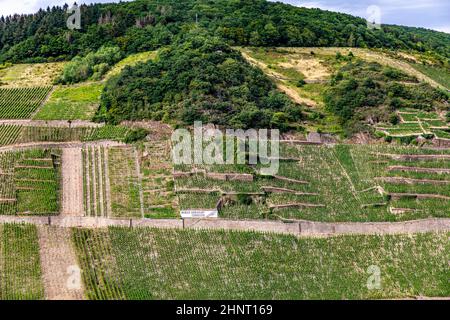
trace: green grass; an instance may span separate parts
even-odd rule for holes
[[[73,236],[86,290],[86,296],[91,299],[328,299],[401,298],[420,295],[429,296],[448,296],[450,292],[448,284],[448,233],[392,236],[346,236],[321,239],[308,239],[282,235],[274,235],[250,232],[200,231],[190,230],[134,229],[113,227],[108,229],[98,230],[73,229]],[[381,288],[376,290],[368,290],[367,283],[370,275],[367,271],[371,265],[379,266],[381,273]]]
[[[420,64],[411,64],[412,67],[422,73],[429,77],[441,85],[448,89],[450,89],[450,72],[444,68],[440,68],[433,66],[426,65]]]
[[[65,87],[61,86],[56,88],[47,102],[39,111],[34,118],[38,120],[91,120],[99,106],[101,93],[103,89],[103,83],[97,83],[93,82],[75,86]]]
[[[44,298],[44,290],[43,286],[40,266],[39,245],[37,231],[36,227],[32,225],[18,224],[4,224],[0,226],[0,300],[36,300]]]
[[[133,54],[125,58],[119,62],[106,74],[105,78],[107,79],[111,77],[119,74],[125,67],[130,66],[134,66],[139,63],[141,62],[145,62],[149,60],[155,59],[157,52],[155,51],[147,51],[149,52],[145,52]]]

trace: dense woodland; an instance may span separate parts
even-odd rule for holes
[[[450,35],[424,29],[384,25],[381,31],[367,28],[366,20],[348,15],[314,9],[300,8],[280,3],[274,3],[263,0],[186,0],[179,1],[169,0],[136,0],[132,2],[113,4],[82,5],[81,9],[82,29],[70,31],[66,26],[67,14],[67,6],[48,8],[32,15],[17,15],[0,18],[0,61],[39,61],[49,59],[66,59],[79,54],[84,55],[103,46],[117,46],[126,53],[155,49],[172,42],[173,37],[191,28],[195,24],[207,30],[212,35],[219,36],[232,45],[273,46],[330,46],[375,47],[413,49],[420,51],[432,50],[446,59],[450,57]]]
[[[123,120],[151,119],[174,123],[191,124],[196,120],[240,128],[273,128],[288,129],[288,123],[294,123],[302,118],[301,107],[295,104],[286,96],[276,90],[275,86],[263,72],[247,63],[238,52],[232,49],[217,37],[208,37],[206,33],[196,29],[160,52],[157,60],[144,63],[132,68],[128,67],[120,75],[109,80],[102,96],[102,106],[97,118],[111,122],[119,122]]]

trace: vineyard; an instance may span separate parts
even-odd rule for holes
[[[122,126],[115,126],[107,125],[99,127],[75,127],[71,128],[67,127],[37,126],[2,125],[1,125],[0,126],[0,146],[25,143],[38,142],[72,142],[74,141],[85,142],[101,140],[108,140],[123,141],[130,130],[129,128]]]
[[[243,232],[144,229],[112,228],[101,230],[73,229],[73,236],[79,261],[82,269],[86,296],[90,299],[287,299],[346,299],[369,298],[398,298],[422,295],[429,296],[446,296],[450,294],[446,274],[447,270],[448,234],[427,234],[407,236],[352,236],[321,239],[305,239],[288,236]],[[382,282],[381,290],[368,291],[366,270],[373,264],[381,268]]]
[[[29,119],[33,114],[41,105],[51,91],[51,87],[33,87],[31,88],[0,88],[0,119]]]
[[[443,139],[450,139],[450,127],[446,120],[444,115],[438,115],[437,113],[420,111],[413,109],[403,109],[398,112],[398,114],[400,121],[397,125],[390,125],[392,124],[377,127],[377,130],[383,134],[394,138],[403,137],[409,137],[428,136]]]
[[[178,217],[177,202],[177,198],[173,190],[174,184],[172,173],[172,166],[170,146],[169,141],[152,141],[142,145],[140,161],[143,178],[142,180],[145,216],[149,218],[174,217]]]
[[[115,147],[109,149],[107,158],[108,164],[107,172],[108,171],[110,186],[111,208],[111,217],[142,217],[141,187],[141,182],[139,178],[138,171],[139,164],[137,162],[136,155],[132,147]]]
[[[100,96],[103,89],[103,83],[88,83],[80,85],[65,87],[56,87],[48,100],[37,113],[34,117],[34,119],[41,120],[91,120],[98,108],[100,101]]]
[[[41,278],[41,274],[38,236],[36,227],[32,225],[6,224],[0,225],[0,300],[39,300],[44,298],[44,290]]]
[[[6,215],[13,215],[17,214],[26,215],[59,215],[60,199],[60,150],[36,150],[2,153],[0,156],[0,194],[1,214]]]
[[[298,146],[283,144],[279,170],[277,176],[262,176],[255,167],[238,165],[234,166],[213,165],[209,166],[175,166],[175,186],[181,209],[209,209],[218,207],[220,215],[225,218],[244,219],[266,218],[287,219],[303,219],[317,221],[397,221],[436,217],[449,217],[450,195],[449,183],[450,177],[450,152],[446,150],[431,150],[408,147],[373,145]]]
[[[102,147],[88,147],[82,150],[83,158],[83,167],[84,171],[83,175],[84,187],[84,191],[85,211],[87,216],[95,216],[106,217],[111,215],[111,205],[109,197],[109,180],[107,177],[108,163],[107,159],[108,155],[108,150]]]

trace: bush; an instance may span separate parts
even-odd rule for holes
[[[296,86],[300,88],[301,87],[302,87],[306,84],[305,80],[301,79],[297,81]]]
[[[56,82],[62,84],[71,84],[81,82],[89,79],[96,80],[100,80],[105,73],[109,70],[111,66],[118,62],[122,57],[122,53],[118,47],[103,47],[94,53],[90,53],[84,57],[77,56],[70,62],[65,65],[62,75],[58,78]]]
[[[126,136],[124,140],[125,143],[130,144],[139,141],[144,140],[147,136],[149,132],[147,130],[140,128],[136,129],[134,129],[129,131]]]
[[[400,122],[400,118],[397,113],[392,113],[389,117],[389,121],[392,125],[396,125]]]

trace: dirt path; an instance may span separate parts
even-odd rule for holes
[[[81,148],[69,148],[67,149],[63,149],[62,156],[62,210],[61,214],[64,216],[84,216],[83,195],[83,175],[82,152]]]
[[[40,250],[40,260],[46,300],[83,300],[83,292],[80,269],[78,265],[71,239],[70,229],[44,226],[39,226],[38,230]]]
[[[216,219],[188,219],[184,220],[178,219],[115,219],[88,217],[41,217],[19,216],[0,216],[0,223],[29,223],[41,226],[50,224],[57,227],[68,228],[80,227],[85,228],[104,228],[109,226],[166,228],[189,229],[239,230],[244,231],[267,232],[281,234],[288,234],[297,236],[314,237],[324,237],[340,235],[380,235],[426,233],[431,232],[450,232],[450,218],[438,218],[408,221],[402,222],[340,222],[334,223],[299,220],[288,222],[260,220],[238,220]]]

